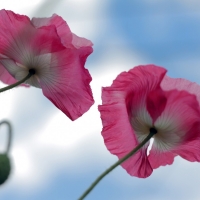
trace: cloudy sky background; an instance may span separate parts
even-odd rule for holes
[[[101,103],[101,87],[110,85],[115,77],[121,72],[140,64],[154,63],[169,69],[168,76],[185,78],[200,84],[200,28],[199,24],[200,18],[200,4],[198,0],[142,0],[138,1],[94,0],[36,0],[32,1],[22,0],[7,0],[0,2],[0,9],[10,9],[17,13],[27,15],[31,17],[49,17],[54,13],[63,17],[67,22],[74,33],[91,40],[94,44],[94,52],[88,59],[86,66],[89,70],[93,78],[91,85],[96,102],[87,113],[73,123],[47,99],[43,95],[41,90],[34,88],[17,88],[0,95],[0,106],[1,112],[0,119],[9,119],[13,125],[14,135],[11,153],[13,170],[9,180],[0,189],[0,199],[4,200],[73,200],[78,198],[97,176],[114,163],[117,159],[107,151],[101,136],[102,127],[97,105]],[[196,200],[200,199],[200,163],[191,163],[177,157],[173,165],[159,168],[147,179],[140,179],[129,175],[120,166],[101,181],[99,185],[92,191],[86,199],[91,200],[113,199],[118,200],[130,200],[134,199],[141,200],[149,199],[154,200],[164,200],[187,199]],[[6,137],[6,128],[1,126],[0,152],[5,149]]]

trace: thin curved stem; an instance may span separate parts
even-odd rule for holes
[[[30,70],[29,73],[26,77],[19,81],[13,84],[0,89],[0,93],[6,91],[15,87],[21,84],[30,78],[34,73],[33,74]]]
[[[91,185],[81,196],[78,200],[83,200],[91,191],[101,180],[102,179],[109,173],[119,165],[121,164],[133,155],[142,147],[143,147],[143,145],[147,143],[153,135],[157,133],[158,132],[152,131],[150,129],[150,132],[148,136],[136,147],[130,152],[122,158],[120,159],[114,164],[101,174]]]
[[[12,127],[10,122],[6,120],[0,122],[0,127],[2,124],[6,124],[8,127],[8,138],[7,147],[5,153],[6,154],[8,154],[10,149],[12,138]]]

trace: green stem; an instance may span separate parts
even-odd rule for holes
[[[10,149],[12,137],[12,127],[10,122],[6,120],[0,122],[0,127],[2,124],[6,124],[8,127],[8,138],[7,147],[5,153],[6,154],[8,154]]]
[[[13,84],[6,87],[0,89],[0,93],[6,91],[15,87],[21,84],[30,78],[34,73],[33,72],[29,70],[29,73],[26,77],[19,81]]]
[[[120,159],[114,164],[101,174],[91,185],[82,195],[78,200],[83,200],[91,191],[101,180],[102,179],[109,173],[119,165],[121,164],[133,155],[142,147],[143,147],[143,145],[147,143],[154,134],[156,134],[156,132],[152,131],[150,131],[149,135],[136,147],[129,153],[122,158]]]

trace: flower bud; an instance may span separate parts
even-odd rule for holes
[[[0,154],[0,185],[4,183],[7,179],[10,173],[11,168],[10,161],[10,160],[7,154]]]

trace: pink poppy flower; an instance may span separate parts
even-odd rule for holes
[[[88,110],[94,102],[92,95],[91,89],[89,84],[92,79],[87,69],[84,68],[87,57],[93,52],[92,43],[88,40],[77,36],[71,32],[66,22],[59,16],[54,14],[51,18],[34,18],[31,20],[26,16],[16,14],[11,11],[0,10],[0,65],[0,80],[7,84],[11,84],[16,80],[21,80],[26,77],[30,70],[34,70],[35,74],[25,82],[28,84],[42,89],[44,95],[58,108],[68,116],[71,120],[75,120]]]
[[[138,152],[123,163],[122,166],[130,175],[144,178],[149,176],[153,170],[161,166],[169,165],[173,163],[174,157],[178,155],[189,161],[200,161],[200,109],[199,105],[200,99],[200,86],[195,83],[179,78],[171,78],[166,75],[166,69],[152,65],[136,67],[127,72],[123,72],[115,79],[110,87],[104,87],[102,93],[102,104],[99,108],[103,125],[102,135],[107,149],[113,154],[118,156],[118,158],[122,158],[138,145],[149,133],[151,128],[155,128],[158,132],[153,136],[154,140],[148,156],[147,151],[149,142],[144,145]]]

